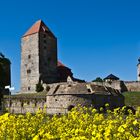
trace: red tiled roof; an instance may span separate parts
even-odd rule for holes
[[[44,23],[42,20],[39,20],[35,22],[32,26],[23,36],[23,37],[37,33],[43,31],[44,32],[48,32],[54,37],[55,37],[51,31],[49,29]]]
[[[66,67],[66,66],[59,61],[57,63],[58,68],[59,66]]]
[[[61,67],[71,70],[70,68],[66,66],[62,63],[59,61],[58,60],[57,65],[58,69],[59,67],[63,68]]]

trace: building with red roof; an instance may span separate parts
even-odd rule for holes
[[[59,82],[66,82],[69,75],[73,80],[73,73],[72,73],[70,68],[67,67],[59,61],[58,61],[57,65],[58,79]]]

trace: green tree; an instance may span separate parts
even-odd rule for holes
[[[36,84],[36,92],[40,92],[44,90],[44,88],[41,83],[37,83],[39,84]]]
[[[96,78],[96,79],[91,82],[103,82],[103,79],[99,77]]]
[[[7,73],[7,65],[9,67],[11,62],[10,61],[9,59],[5,58],[5,57],[1,52],[0,55],[0,89],[3,89],[5,85],[5,82],[7,75],[6,71]]]

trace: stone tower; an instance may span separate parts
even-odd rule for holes
[[[36,84],[40,82],[45,83],[52,83],[57,81],[57,39],[47,26],[45,25],[43,21],[39,20],[23,35],[21,42],[21,92],[23,93],[30,92],[34,92],[36,88]]]
[[[138,59],[137,70],[137,81],[140,81],[140,58]]]

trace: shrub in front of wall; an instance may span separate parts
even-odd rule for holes
[[[36,84],[36,92],[40,92],[44,90],[44,88],[41,83],[37,83],[39,84]]]

